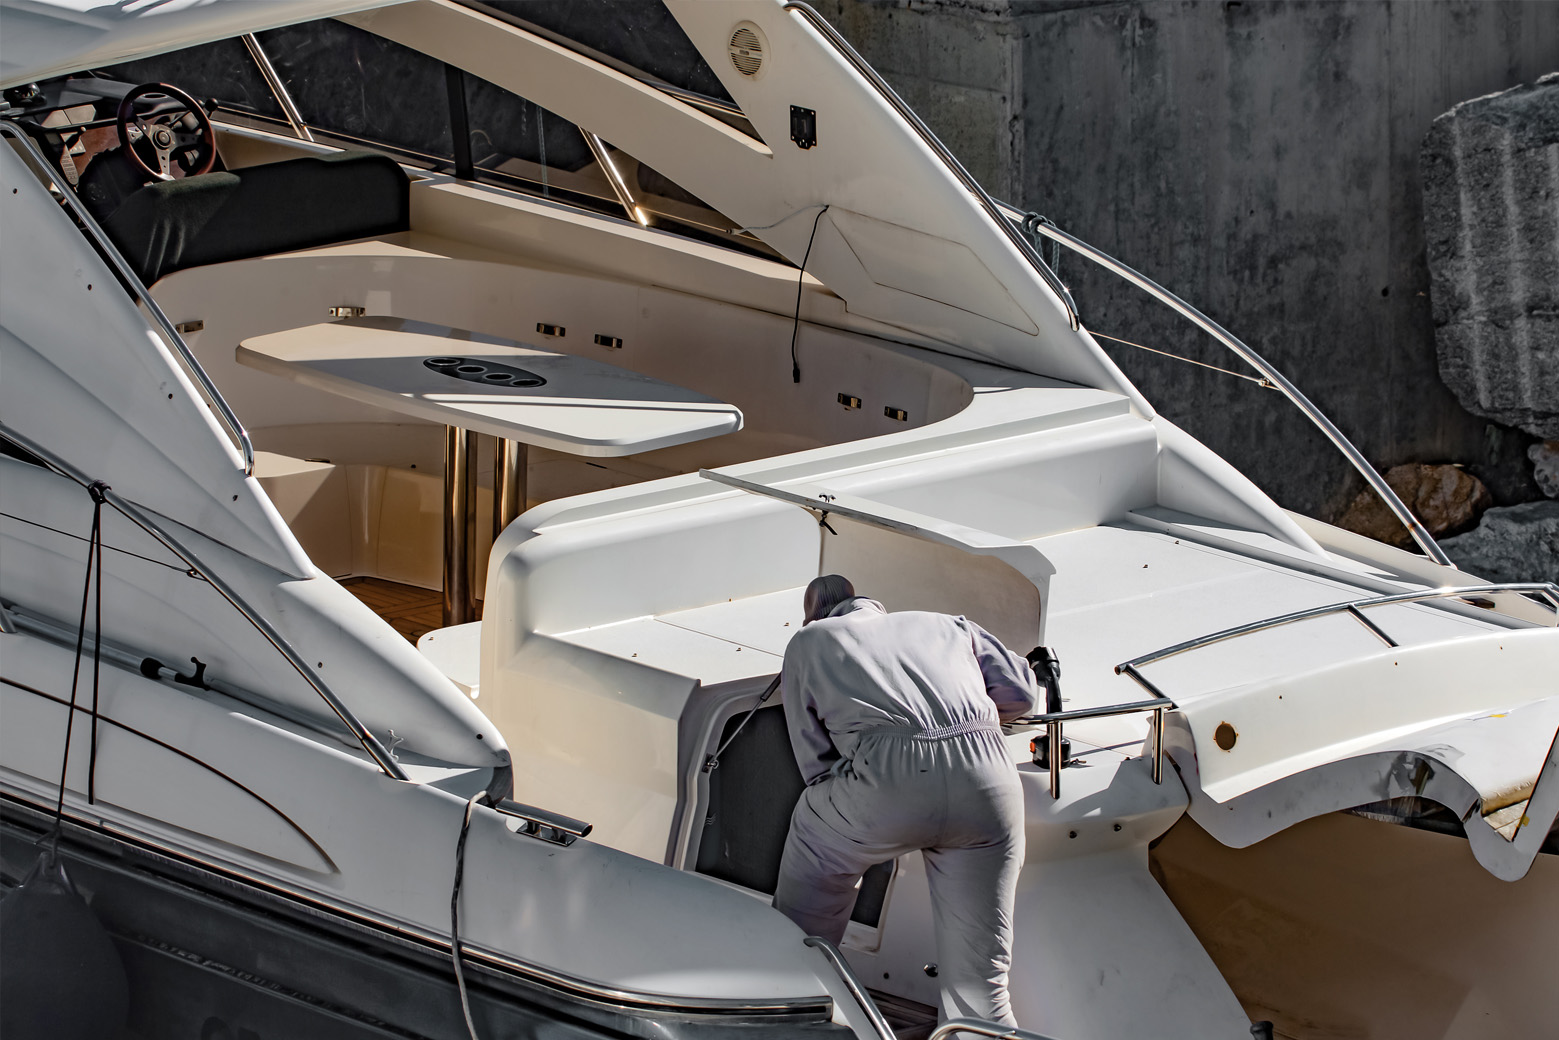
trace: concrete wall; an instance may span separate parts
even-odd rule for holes
[[[1172,0],[1073,0],[993,2],[836,0],[821,7],[994,193],[1037,210],[1185,297],[1260,351],[1300,385],[1381,469],[1409,461],[1459,462],[1486,481],[1500,504],[1536,498],[1525,450],[1533,438],[1466,413],[1438,376],[1430,314],[1418,158],[1430,121],[1461,100],[1524,83],[1559,67],[1559,3],[1386,0],[1183,2]],[[1162,411],[1244,470],[1286,506],[1329,519],[1363,483],[1303,418],[1272,390],[1107,342],[1112,353]],[[1060,265],[1091,329],[1235,369],[1240,363],[1137,292],[1066,254]],[[1015,69],[998,67],[1015,48]]]
[[[998,199],[1015,200],[1022,190],[1024,162],[1022,103],[1023,31],[1005,0],[816,0],[812,3],[875,68],[944,141],[972,174]]]

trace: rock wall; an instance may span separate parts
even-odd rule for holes
[[[1559,582],[1559,501],[1543,499],[1514,506],[1487,510],[1477,529],[1443,541],[1440,545],[1458,566],[1469,573],[1494,582]]]
[[[1559,68],[1559,4],[1426,0],[1229,0],[987,0],[831,0],[819,6],[996,194],[1038,211],[1177,292],[1264,354],[1306,391],[1382,470],[1404,463],[1459,463],[1485,483],[1499,505],[1538,497],[1527,455],[1531,433],[1468,412],[1442,381],[1436,361],[1418,153],[1433,120],[1463,100],[1525,84]],[[1312,426],[1272,390],[1106,341],[1105,346],[1160,410],[1229,459],[1288,507],[1328,519],[1340,514],[1363,483]],[[1060,274],[1074,289],[1090,329],[1226,367],[1240,369],[1240,362],[1147,298],[1073,255],[1063,255]],[[1001,72],[1001,44],[1013,40],[1017,68]],[[1011,148],[1010,174],[999,171],[1004,147]]]
[[[1559,439],[1559,72],[1532,84],[1461,103],[1434,121],[1423,147],[1424,210],[1435,339],[1441,376],[1468,411],[1543,437]]]

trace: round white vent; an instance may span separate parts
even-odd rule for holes
[[[756,78],[760,72],[764,63],[765,42],[760,30],[750,22],[743,22],[734,29],[728,47],[728,52],[733,65],[741,74],[749,78]]]

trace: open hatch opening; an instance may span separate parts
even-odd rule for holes
[[[719,742],[732,741],[709,776],[706,804],[694,871],[762,893],[774,894],[791,815],[804,786],[791,749],[783,706],[777,704],[759,709],[743,731],[732,739],[746,711],[735,714],[724,726]],[[851,920],[867,928],[878,928],[896,864],[891,860],[869,869],[861,882]]]

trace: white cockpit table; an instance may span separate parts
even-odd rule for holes
[[[623,456],[736,432],[743,426],[742,414],[736,406],[608,363],[448,327],[390,317],[362,317],[313,325],[245,339],[235,352],[239,363],[312,387],[411,416],[446,424],[444,612],[445,625],[474,621],[474,600],[467,580],[472,526],[471,458],[475,432],[498,438],[494,501],[495,533],[523,510],[526,444],[582,456],[607,457]]]

